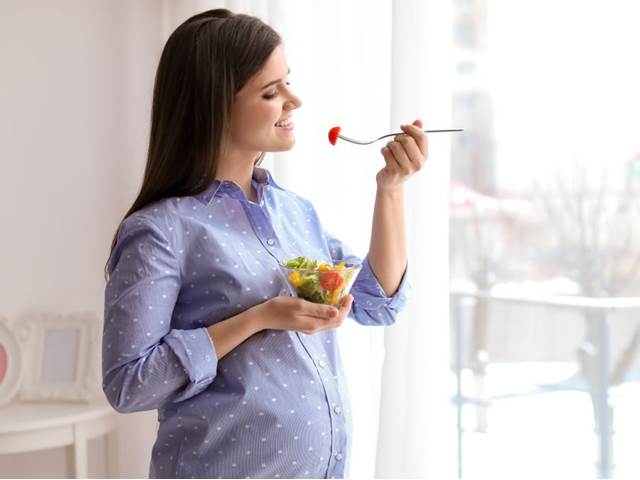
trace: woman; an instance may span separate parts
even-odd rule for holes
[[[266,152],[285,151],[294,147],[292,112],[302,105],[285,80],[289,71],[279,35],[258,19],[217,8],[194,16],[178,27],[168,39],[160,60],[155,81],[148,160],[140,192],[117,231],[106,267],[105,320],[103,343],[103,390],[112,405],[119,413],[158,409],[159,427],[149,470],[152,477],[199,477],[341,478],[348,473],[351,425],[348,394],[334,332],[348,314],[362,325],[390,325],[406,301],[407,289],[402,184],[422,166],[427,156],[427,140],[419,121],[401,128],[405,132],[381,150],[386,165],[378,174],[370,252],[363,261],[323,228],[311,203],[276,184],[269,171],[257,166]],[[338,308],[292,297],[277,264],[301,255],[312,258],[363,264],[351,292]]]

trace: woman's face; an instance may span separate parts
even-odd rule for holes
[[[230,123],[230,138],[228,147],[232,151],[246,151],[252,154],[290,150],[295,145],[292,117],[293,110],[300,107],[302,103],[292,92],[288,86],[287,78],[289,71],[282,46],[278,46],[272,53],[262,70],[251,78],[236,95],[232,109]],[[283,127],[275,125],[280,122],[290,124]]]

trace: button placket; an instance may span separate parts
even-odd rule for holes
[[[256,205],[250,204],[246,202],[241,202],[246,214],[249,219],[258,238],[265,248],[265,251],[280,263],[277,253],[277,244],[275,232],[273,230],[269,219],[264,210]]]
[[[333,459],[335,471],[341,471],[344,467],[342,463],[344,460],[348,442],[346,436],[348,431],[347,426],[348,420],[344,413],[343,407],[335,402],[331,404],[331,415],[333,427],[333,446],[334,452]],[[341,398],[338,391],[336,397],[337,398]]]
[[[333,398],[340,398],[339,392],[337,391],[333,382],[325,382],[324,377],[320,372],[320,369],[326,367],[327,363],[323,359],[318,360],[318,355],[313,353],[313,349],[303,340],[301,332],[296,332],[300,342],[307,353],[312,360],[316,360],[315,364],[319,375],[319,379],[326,396],[329,410],[330,428],[330,434],[331,450],[335,452],[339,448],[341,457],[345,447],[344,431],[343,422],[339,420],[332,414],[335,403],[331,403]],[[328,473],[336,470],[335,455],[331,454],[330,459]],[[312,340],[306,340],[313,344]],[[336,433],[336,428],[340,429]]]

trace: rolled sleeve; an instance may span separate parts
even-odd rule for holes
[[[109,279],[105,291],[105,317],[102,348],[103,391],[115,410],[126,412],[155,409],[166,402],[184,400],[202,391],[214,380],[217,368],[217,359],[213,343],[206,329],[180,330],[171,328],[173,311],[180,291],[181,279],[180,269],[169,242],[162,232],[149,220],[135,213],[123,222],[116,245],[109,260]]]
[[[362,325],[390,325],[395,323],[397,315],[405,306],[408,300],[411,287],[408,264],[408,262],[396,292],[388,297],[372,270],[368,254],[362,263],[362,267],[355,281],[351,291],[354,299],[350,316]]]
[[[349,316],[361,325],[370,326],[384,326],[394,324],[398,313],[403,309],[407,302],[411,286],[409,279],[408,261],[397,291],[392,295],[388,297],[375,275],[371,267],[368,253],[363,261],[351,251],[350,247],[322,227],[322,233],[327,243],[333,263],[344,260],[349,263],[362,265],[350,292],[354,298],[351,311]]]
[[[174,402],[185,400],[201,392],[212,382],[216,375],[217,363],[217,358],[212,340],[206,328],[199,328],[192,330],[172,330],[164,339],[178,359],[189,378],[189,382],[182,392],[173,399]]]

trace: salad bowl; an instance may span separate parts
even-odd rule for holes
[[[322,260],[312,260],[305,257],[296,257],[281,264],[280,268],[290,284],[292,291],[297,297],[316,303],[338,306],[351,289],[361,267],[361,264],[350,264],[344,261],[339,261],[336,265]]]

